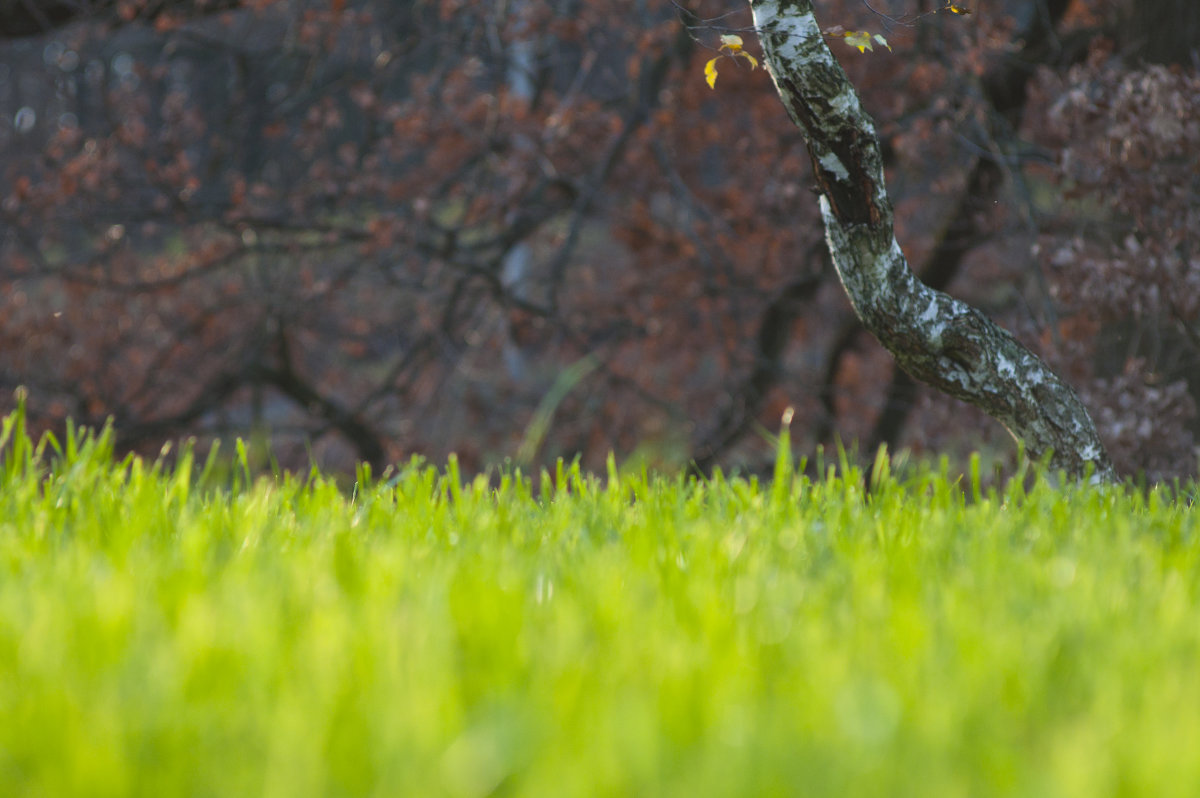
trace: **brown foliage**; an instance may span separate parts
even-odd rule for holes
[[[1073,369],[1098,412],[1097,421],[1112,448],[1114,459],[1127,470],[1143,469],[1156,478],[1196,467],[1196,399],[1200,394],[1200,115],[1200,74],[1156,65],[1130,70],[1111,57],[1107,47],[1099,47],[1088,61],[1059,76],[1046,72],[1039,82],[1040,138],[1058,151],[1059,168],[1050,175],[1061,198],[1038,245],[1062,315],[1060,355]]]
[[[0,91],[0,164],[0,387],[30,386],[32,410],[44,426],[115,419],[124,445],[154,450],[169,437],[269,433],[284,465],[303,465],[310,453],[330,468],[457,451],[466,467],[483,467],[535,445],[538,460],[581,453],[595,467],[611,449],[668,464],[760,463],[770,452],[761,430],[794,404],[799,445],[829,442],[835,433],[929,448],[977,441],[974,417],[939,413],[930,399],[888,392],[889,360],[862,336],[826,264],[806,156],[764,73],[730,63],[711,92],[701,74],[720,34],[746,25],[746,14],[685,27],[671,8],[626,0],[510,3],[502,16],[490,2],[214,2],[211,15],[174,3],[103,4],[46,34],[3,43],[10,78]],[[1117,330],[1118,316],[1091,319],[1089,291],[1111,290],[1124,273],[1140,298],[1137,319],[1195,315],[1181,284],[1170,220],[1187,202],[1165,173],[1174,144],[1145,140],[1151,178],[1129,160],[1119,169],[1078,148],[1095,124],[1062,97],[1084,74],[1049,71],[1039,84],[1038,105],[1055,126],[1042,146],[1071,149],[1067,166],[1097,170],[1098,183],[1042,170],[1042,183],[1120,200],[1103,212],[1137,220],[1139,257],[1129,257],[1125,235],[1108,243],[1087,235],[1069,273],[1048,265],[1059,294],[1041,296],[1025,253],[1036,234],[1019,192],[1026,172],[986,77],[1013,54],[1027,4],[1013,0],[995,11],[888,30],[894,53],[837,50],[880,124],[902,243],[934,260],[946,283],[1038,337],[1050,318],[1021,316],[1028,304],[1061,303],[1060,331],[1044,340],[1073,377],[1099,380],[1086,389],[1101,418],[1113,400],[1113,442],[1137,426],[1136,408],[1112,399],[1157,361],[1140,350],[1113,372],[1090,368],[1088,338],[1070,345],[1069,327]],[[922,406],[905,437],[876,431],[879,414],[896,398]],[[821,15],[850,29],[881,24],[858,0],[836,0]],[[556,387],[569,389],[543,441],[526,441],[539,405]],[[1040,245],[1046,258],[1081,237],[1072,218],[1053,220]],[[1187,398],[1165,375],[1157,403],[1161,416],[1186,422]],[[1077,273],[1091,258],[1122,264],[1092,287]],[[1185,74],[1166,72],[1158,92],[1187,92]],[[585,358],[596,365],[570,386],[562,375]],[[975,181],[975,165],[990,158],[1006,166]],[[716,17],[731,6],[707,0],[692,9]],[[1162,474],[1185,467],[1173,453],[1153,467]],[[1118,118],[1154,117],[1145,107],[1131,107]],[[1163,119],[1150,137],[1175,135]],[[1115,66],[1113,80],[1140,80]]]

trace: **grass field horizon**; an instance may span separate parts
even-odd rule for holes
[[[1185,796],[1200,783],[1200,528],[1193,506],[1196,485],[1102,488],[1018,478],[996,488],[920,464],[895,474],[882,456],[869,475],[845,461],[816,479],[794,467],[784,439],[772,480],[716,474],[710,479],[609,468],[598,476],[566,463],[534,479],[515,470],[465,479],[453,460],[441,468],[415,461],[378,480],[363,471],[351,491],[317,472],[254,478],[237,444],[228,469],[183,450],[170,465],[114,455],[112,430],[29,439],[20,411],[5,417],[0,434],[0,788],[4,796],[249,795],[280,796]]]

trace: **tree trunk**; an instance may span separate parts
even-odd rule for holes
[[[1035,459],[1053,451],[1050,466],[1078,477],[1090,469],[1094,481],[1115,482],[1115,472],[1089,416],[1073,390],[1015,338],[975,309],[923,284],[914,276],[894,236],[892,209],[886,193],[883,166],[873,121],[862,108],[856,91],[828,48],[814,15],[811,0],[749,0],[768,68],[786,110],[805,138],[821,195],[820,204],[832,260],[853,307],[869,331],[892,353],[901,367],[911,375],[951,395],[975,405],[1003,423]]]

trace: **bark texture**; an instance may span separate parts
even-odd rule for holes
[[[1095,481],[1116,481],[1115,473],[1088,413],[1073,390],[1018,341],[976,309],[918,281],[894,237],[892,209],[886,193],[882,159],[873,122],[862,108],[857,92],[827,46],[813,13],[812,0],[750,0],[766,63],[787,112],[804,135],[821,195],[820,204],[833,264],[853,306],[866,327],[888,349],[907,373],[949,394],[977,406],[1004,424],[1035,459],[1052,450],[1051,466],[1078,476],[1090,469]]]

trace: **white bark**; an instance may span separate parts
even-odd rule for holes
[[[1077,476],[1090,469],[1095,481],[1115,481],[1115,473],[1087,412],[1073,390],[1028,349],[974,308],[922,284],[911,271],[894,235],[892,207],[887,197],[881,156],[873,122],[862,108],[857,93],[822,37],[810,0],[749,0],[768,68],[785,108],[804,135],[821,192],[820,205],[833,262],[853,306],[865,325],[912,376],[985,410],[1023,441],[1034,459],[1052,450],[1051,466]]]

